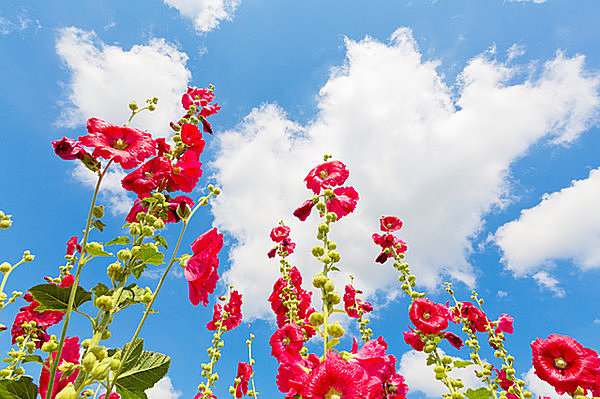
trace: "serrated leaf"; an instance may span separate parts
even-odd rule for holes
[[[98,283],[96,286],[91,289],[91,290],[94,294],[94,300],[95,300],[101,296],[105,295],[110,291],[109,289],[106,285],[102,283]]]
[[[431,365],[436,364],[437,361],[434,354],[432,353],[430,353],[427,358],[427,366]]]
[[[128,354],[130,343],[124,344],[122,351],[122,356],[126,356],[121,359],[122,363],[121,369],[121,373],[125,372],[129,370],[134,367],[138,359],[142,355],[144,342],[142,338],[138,338],[133,342],[132,350]]]
[[[101,232],[103,232],[104,228],[105,226],[106,228],[106,224],[105,224],[100,220],[93,220],[91,223],[91,225],[95,227]]]
[[[38,388],[30,377],[22,377],[17,381],[4,379],[0,381],[0,398],[5,399],[35,399],[38,394]]]
[[[158,251],[156,247],[152,245],[148,246],[144,246],[138,251],[136,256],[144,263],[155,265],[159,265],[164,263],[164,254]]]
[[[128,286],[123,288],[120,299],[119,298],[118,306],[122,306],[128,304],[133,304],[140,303],[141,299],[145,292],[145,289],[140,288],[137,284],[133,283]]]
[[[121,399],[148,399],[147,395],[143,392],[140,392],[130,391],[124,388],[117,385],[116,390],[119,395],[120,395]]]
[[[168,249],[167,241],[159,234],[153,237],[156,243],[162,246],[166,249]]]
[[[475,363],[471,362],[473,361],[457,360],[453,362],[454,367],[459,368],[464,368]]]
[[[113,256],[113,254],[108,252],[104,251],[102,245],[89,245],[92,244],[100,244],[98,243],[91,243],[86,246],[86,251],[90,254],[94,256]]]
[[[130,244],[131,242],[129,238],[125,236],[119,236],[121,237],[117,237],[109,241],[105,244],[105,248],[106,247],[113,245],[123,245]]]
[[[465,392],[465,396],[469,399],[487,399],[491,398],[491,391],[487,388],[483,388],[483,387],[476,390],[474,390],[470,388]]]
[[[132,272],[135,278],[138,279],[139,279],[141,275],[147,267],[147,265],[143,263],[138,263],[132,270]]]
[[[41,364],[45,363],[44,362],[44,360],[38,355],[29,354],[27,355],[22,356],[22,363],[26,363],[33,362]]]
[[[51,284],[41,284],[30,288],[28,291],[40,305],[34,309],[39,312],[49,310],[66,312],[67,310],[71,287],[61,287]],[[92,294],[78,285],[73,304],[75,309],[82,305],[82,304],[91,300]]]
[[[133,366],[126,371],[122,371],[116,382],[117,387],[121,387],[122,390],[130,391],[134,393],[140,393],[152,387],[167,374],[170,363],[170,357],[160,353],[155,353],[147,351],[143,351]]]

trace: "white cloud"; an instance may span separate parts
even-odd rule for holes
[[[507,292],[502,290],[498,290],[497,295],[499,298],[503,298],[509,295],[508,294]]]
[[[208,32],[218,27],[221,21],[226,20],[231,20],[233,13],[241,1],[239,0],[164,0],[164,3],[171,7],[176,8],[181,15],[192,20],[196,30],[199,32]]]
[[[546,382],[541,380],[534,372],[534,368],[532,366],[526,374],[522,376],[523,380],[526,384],[525,388],[534,394],[534,397],[549,397],[553,399],[567,399],[571,397],[568,394],[558,395],[555,389],[551,385]]]
[[[177,399],[182,396],[182,392],[175,390],[169,376],[163,378],[150,389],[145,392],[149,399]]]
[[[548,272],[544,271],[539,271],[532,276],[533,278],[540,287],[550,290],[555,296],[560,297],[564,297],[566,293],[565,293],[564,289],[559,286],[559,281],[555,278],[551,276]]]
[[[0,16],[0,35],[5,36],[15,32],[22,32],[30,28],[37,30],[41,29],[41,25],[39,20],[33,20],[28,17],[25,12],[21,12],[21,14],[16,16],[13,20]]]
[[[170,135],[169,121],[178,120],[183,112],[180,103],[181,95],[185,92],[191,73],[186,68],[187,57],[185,53],[178,51],[176,47],[162,39],[152,39],[148,45],[135,45],[128,51],[116,46],[106,45],[99,40],[94,32],[88,32],[72,27],[60,29],[56,47],[57,52],[71,73],[71,79],[66,89],[68,100],[57,124],[69,127],[82,127],[80,135],[88,134],[83,126],[88,118],[95,117],[117,124],[125,123],[130,114],[128,105],[131,100],[136,100],[140,106],[144,106],[145,99],[157,96],[159,100],[156,111],[152,112],[144,111],[134,117],[132,126],[147,130],[155,137],[166,137]],[[104,197],[113,213],[124,213],[128,211],[132,202],[119,182],[126,175],[117,165],[113,165],[103,181],[102,190]],[[80,165],[73,172],[74,177],[94,189],[97,177]]]
[[[269,231],[282,219],[292,227],[292,236],[299,246],[290,261],[300,266],[309,283],[319,266],[309,252],[315,244],[316,216],[303,223],[298,223],[290,213],[311,195],[301,182],[310,169],[322,160],[322,153],[330,153],[350,166],[349,185],[354,185],[361,196],[356,212],[334,226],[330,236],[340,244],[343,274],[355,274],[358,283],[372,298],[376,290],[395,286],[395,270],[373,264],[379,250],[369,239],[378,229],[378,218],[383,214],[396,214],[404,220],[405,226],[400,234],[409,244],[408,258],[422,285],[437,286],[443,274],[471,285],[475,283],[475,272],[467,260],[471,250],[471,238],[481,230],[483,216],[507,197],[509,165],[541,138],[551,138],[557,143],[569,143],[588,127],[598,108],[598,77],[583,71],[584,56],[567,58],[560,52],[544,66],[538,79],[508,85],[514,70],[484,55],[473,58],[461,74],[456,110],[451,88],[445,86],[436,70],[439,62],[423,60],[409,29],[396,30],[387,44],[368,38],[358,42],[346,40],[348,62],[335,70],[320,92],[318,116],[311,124],[300,126],[288,120],[283,110],[274,105],[264,105],[256,109],[235,129],[219,134],[220,152],[214,164],[217,180],[223,191],[213,209],[216,225],[238,239],[230,253],[232,269],[225,274],[226,281],[241,289],[247,297],[246,317],[264,317],[268,312],[266,300],[278,271],[277,263],[267,259],[265,254],[270,248]]]
[[[142,112],[133,119],[132,126],[148,130],[156,137],[167,137],[170,133],[169,122],[179,118],[182,113],[180,103],[181,95],[185,92],[192,73],[186,69],[187,55],[163,39],[153,39],[146,45],[135,45],[129,51],[119,47],[102,43],[93,32],[84,31],[73,27],[60,29],[56,47],[56,51],[72,74],[67,87],[68,101],[58,123],[68,127],[74,127],[84,124],[87,119],[93,116],[118,124],[126,122],[130,114],[128,107],[129,101],[136,100],[142,107],[146,98],[158,97],[159,101],[156,112]]]
[[[409,392],[413,393],[417,391],[424,393],[427,397],[438,398],[449,392],[447,387],[441,382],[435,379],[435,374],[433,370],[433,365],[427,366],[426,362],[427,356],[424,352],[420,352],[412,350],[403,354],[401,358],[398,373],[404,377],[409,387]],[[459,379],[463,382],[464,386],[472,389],[476,389],[484,386],[481,380],[476,377],[474,371],[476,366],[472,365],[464,368],[453,370],[447,374],[454,379]],[[438,349],[440,356],[444,356],[444,352]],[[455,357],[453,357],[454,360],[465,360]]]
[[[503,252],[502,260],[508,269],[518,276],[532,274],[543,268],[552,267],[552,260],[573,260],[574,265],[582,270],[586,270],[600,267],[600,210],[597,205],[600,201],[600,169],[591,170],[588,178],[571,182],[571,186],[550,194],[545,194],[539,204],[532,208],[522,210],[519,218],[503,225],[495,232],[494,239]]]

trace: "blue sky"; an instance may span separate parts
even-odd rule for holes
[[[212,120],[214,132],[203,155],[204,175],[200,188],[211,182],[223,188],[223,195],[193,223],[185,239],[186,246],[213,225],[226,234],[226,246],[221,255],[222,286],[232,283],[244,294],[247,322],[228,336],[220,369],[219,397],[226,395],[239,360],[247,360],[244,342],[251,331],[256,335],[257,389],[266,397],[276,397],[275,362],[266,343],[273,329],[265,300],[277,275],[277,266],[265,256],[271,244],[267,233],[282,219],[290,224],[299,251],[290,260],[301,268],[308,283],[318,266],[309,254],[317,219],[298,224],[290,213],[309,195],[301,180],[326,152],[350,166],[350,182],[361,195],[357,212],[337,225],[333,234],[340,247],[343,268],[337,287],[351,274],[378,308],[371,320],[376,335],[384,335],[410,385],[410,397],[440,396],[429,373],[401,338],[407,324],[407,299],[399,295],[394,270],[373,264],[378,249],[369,241],[382,214],[395,214],[406,222],[401,235],[408,244],[408,261],[433,300],[446,302],[441,282],[454,280],[464,300],[475,287],[485,299],[490,318],[507,312],[515,317],[515,332],[507,344],[535,394],[546,392],[531,373],[529,342],[552,333],[567,334],[596,350],[600,313],[596,304],[600,262],[600,163],[599,159],[600,57],[598,50],[600,4],[583,1],[310,1],[156,0],[127,2],[7,1],[0,5],[0,116],[2,121],[0,155],[0,209],[13,215],[13,228],[0,232],[1,261],[13,262],[28,248],[37,259],[13,272],[8,289],[23,289],[41,282],[41,275],[54,275],[63,260],[65,242],[82,229],[92,191],[87,174],[52,154],[50,141],[83,134],[87,118],[94,116],[119,124],[127,120],[129,100],[159,96],[158,112],[140,115],[133,124],[163,138],[169,134],[168,122],[178,117],[180,96],[187,86],[205,87],[212,82],[221,110]],[[170,375],[150,397],[164,399],[194,397],[210,338],[203,327],[213,312],[189,305],[185,280],[180,272],[170,275],[158,304],[159,315],[150,320],[144,330],[148,348],[172,355]],[[112,227],[96,239],[106,241],[117,234],[132,200],[121,189],[118,169],[107,181],[100,201],[110,208],[105,221]],[[119,317],[109,345],[120,346],[131,334],[142,312],[131,310]],[[97,262],[84,271],[84,288],[103,277],[106,265]],[[2,312],[2,323],[11,324],[17,305]],[[156,273],[140,279],[140,286],[156,286]],[[0,335],[1,351],[9,350],[10,336]],[[82,321],[73,324],[73,334],[86,331]],[[174,240],[179,227],[172,226],[165,234]]]

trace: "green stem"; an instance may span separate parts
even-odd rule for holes
[[[13,265],[9,271],[5,273],[1,284],[0,287],[0,293],[4,292],[3,291],[9,275],[17,266],[24,262],[24,259],[21,259],[17,264]]]
[[[71,289],[67,309],[65,316],[58,349],[50,371],[49,383],[46,395],[46,399],[51,399],[55,377],[62,353],[72,310],[76,292],[79,282],[80,275],[84,264],[85,247],[86,247],[93,215],[93,211],[103,177],[104,177],[112,161],[112,158],[106,166],[103,172],[99,176],[92,199],[86,224],[82,245],[82,249],[77,269]]]

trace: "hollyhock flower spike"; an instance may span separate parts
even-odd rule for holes
[[[319,165],[310,171],[305,179],[307,188],[311,190],[316,194],[320,193],[321,188],[328,188],[344,184],[349,175],[346,165],[339,161],[330,161]]]
[[[236,383],[235,390],[235,398],[241,398],[248,393],[248,384],[253,372],[252,366],[244,362],[238,362],[238,367],[236,379],[240,379],[240,383]]]
[[[224,311],[227,315],[223,322],[223,326],[225,327],[225,331],[229,331],[235,328],[241,324],[242,318],[241,305],[242,307],[242,295],[236,290],[232,290],[229,300],[222,308],[220,304],[215,304],[213,318],[207,325],[207,329],[213,331],[217,330],[216,322],[223,318],[223,313]]]
[[[600,359],[595,351],[584,347],[571,337],[552,333],[547,339],[537,339],[531,344],[535,374],[542,380],[547,382],[554,387],[558,394],[570,393],[572,396],[579,386],[580,388],[594,390],[600,363]]]
[[[124,169],[130,169],[137,166],[146,159],[155,154],[156,144],[149,133],[128,126],[114,125],[96,118],[88,119],[87,128],[89,135],[79,137],[80,143],[86,146],[95,148],[92,154],[93,158],[102,157],[106,159],[111,159],[115,162],[120,164]]]
[[[189,258],[185,267],[184,274],[188,282],[189,288],[189,297],[192,304],[197,306],[201,301],[206,308],[209,301],[208,294],[214,293],[219,276],[217,272],[219,261],[217,256],[223,245],[223,234],[217,233],[217,229],[213,228],[200,236],[192,243],[191,247],[193,252],[193,257]]]

